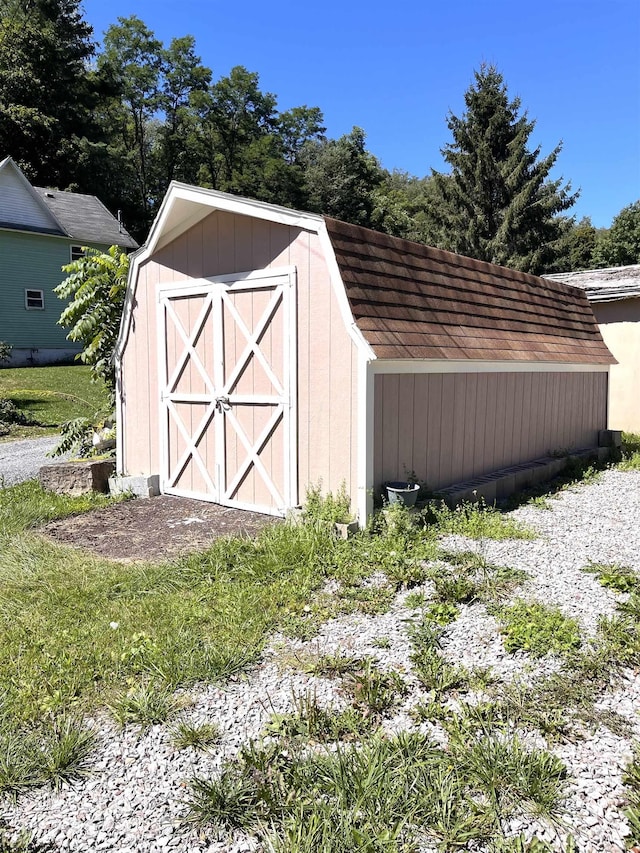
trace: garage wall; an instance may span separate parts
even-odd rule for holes
[[[297,271],[298,357],[298,409],[299,492],[302,501],[307,486],[321,481],[325,490],[337,490],[344,480],[352,497],[352,507],[357,506],[357,352],[344,324],[332,287],[318,236],[302,229],[228,213],[214,212],[183,235],[159,251],[138,270],[133,321],[122,359],[122,373],[124,390],[123,431],[124,468],[127,475],[158,473],[160,468],[160,451],[158,417],[158,383],[156,325],[156,291],[159,283],[189,282],[195,278],[294,265]]]
[[[634,298],[591,304],[600,328],[603,339],[618,363],[611,366],[609,397],[609,428],[634,432],[640,432],[640,298]]]
[[[390,374],[376,376],[374,389],[374,485],[378,494],[384,481],[403,479],[411,471],[431,489],[442,488],[505,467],[570,448],[597,446],[597,431],[607,426],[607,373],[571,372],[515,373]]]

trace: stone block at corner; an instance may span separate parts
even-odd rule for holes
[[[81,460],[58,463],[42,466],[39,471],[39,481],[44,489],[60,494],[65,494],[73,496],[94,492],[108,493],[108,480],[115,468],[114,460],[108,460]]]

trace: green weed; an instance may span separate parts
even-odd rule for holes
[[[522,650],[535,657],[541,657],[549,653],[566,655],[581,646],[580,630],[576,621],[566,616],[557,608],[549,607],[537,602],[519,601],[508,607],[503,607],[498,611],[505,647],[508,652]]]
[[[582,571],[596,575],[602,586],[613,589],[618,592],[629,593],[640,590],[640,577],[630,568],[616,564],[603,564],[590,562]]]
[[[219,729],[215,724],[205,723],[197,725],[191,724],[183,720],[179,720],[170,730],[173,746],[180,751],[189,748],[197,750],[205,750],[211,746],[219,742],[221,737]]]
[[[512,539],[534,539],[536,534],[524,525],[480,500],[476,503],[463,503],[451,510],[444,502],[430,502],[425,511],[425,516],[440,534],[455,534],[478,540],[489,539],[497,540]]]
[[[166,722],[171,716],[175,715],[180,707],[171,690],[167,685],[161,683],[148,681],[137,684],[116,694],[107,702],[107,706],[115,720],[123,727],[129,724],[135,724],[144,727]]]

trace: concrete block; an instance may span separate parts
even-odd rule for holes
[[[116,495],[128,493],[140,497],[152,497],[160,494],[159,479],[159,475],[141,475],[137,476],[118,476],[110,477],[108,483],[110,493]]]
[[[85,494],[93,491],[105,493],[109,492],[108,480],[115,468],[115,462],[111,460],[78,460],[42,466],[39,471],[39,481],[44,489],[61,494],[76,495]]]
[[[622,444],[622,431],[618,430],[600,430],[598,434],[598,443],[600,447],[621,448]]]
[[[501,477],[496,482],[496,498],[499,499],[507,497],[514,493],[516,490],[516,473],[512,473]]]
[[[338,538],[343,539],[348,539],[359,531],[359,525],[357,521],[352,521],[350,522],[336,522],[334,526]]]

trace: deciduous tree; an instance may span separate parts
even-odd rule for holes
[[[593,254],[593,267],[621,266],[640,263],[640,199],[622,209],[612,222],[611,228],[598,239]]]

